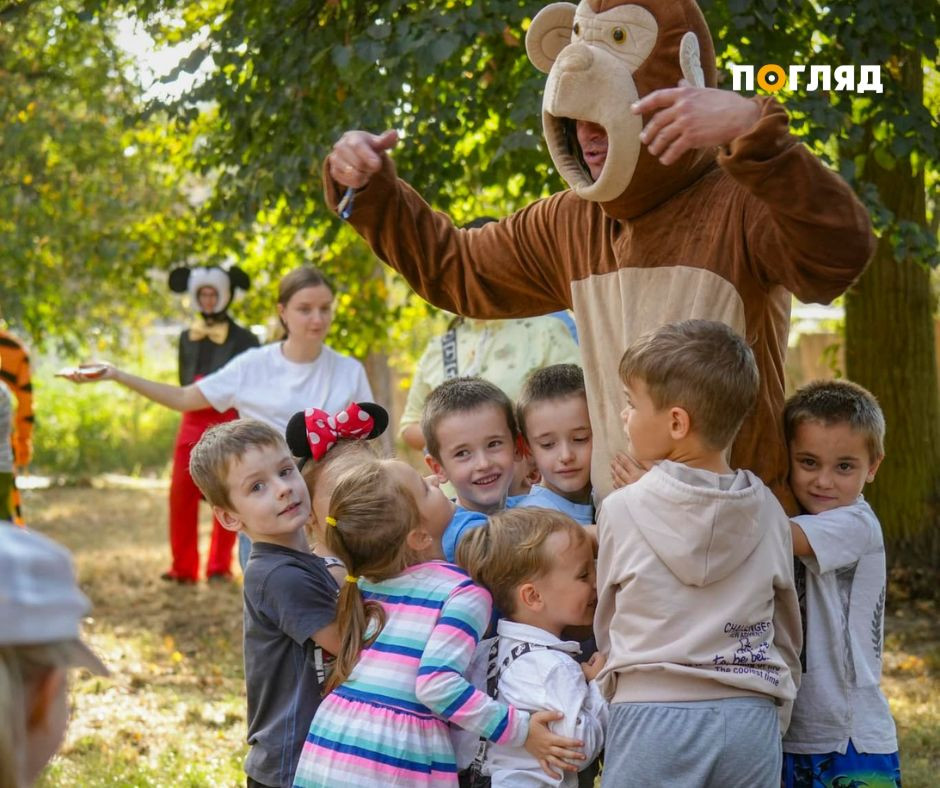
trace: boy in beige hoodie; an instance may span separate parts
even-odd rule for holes
[[[634,342],[622,357],[619,371],[628,401],[622,416],[635,460],[651,469],[637,481],[614,492],[605,500],[599,516],[598,603],[594,625],[599,649],[608,659],[598,679],[611,704],[602,788],[657,785],[712,786],[778,784],[782,759],[781,730],[786,728],[800,673],[801,626],[793,573],[789,519],[770,490],[749,470],[732,470],[727,463],[728,449],[759,391],[757,367],[748,343],[721,322],[690,320],[664,326]]]

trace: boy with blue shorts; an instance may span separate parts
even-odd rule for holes
[[[805,629],[802,680],[794,707],[791,726],[784,738],[783,786],[787,788],[850,785],[901,785],[896,728],[880,685],[886,579],[885,547],[879,520],[861,495],[864,485],[872,481],[883,458],[884,417],[876,400],[867,390],[846,380],[810,382],[788,399],[783,420],[790,453],[790,485],[804,513],[792,519],[792,532]]]

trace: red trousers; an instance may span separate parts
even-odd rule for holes
[[[189,472],[189,460],[192,449],[202,435],[210,426],[238,418],[235,409],[220,413],[210,408],[184,413],[176,440],[169,496],[169,533],[172,556],[171,574],[178,579],[196,581],[199,575],[198,534],[199,503],[202,497]],[[231,570],[231,561],[237,534],[222,527],[217,519],[213,517],[213,527],[206,570],[206,576],[229,574]]]

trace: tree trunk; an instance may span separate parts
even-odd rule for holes
[[[846,297],[846,369],[848,378],[870,389],[880,401],[886,420],[886,458],[866,495],[881,520],[891,563],[907,566],[935,566],[940,554],[940,530],[936,529],[938,493],[940,489],[940,409],[934,329],[934,304],[928,268],[915,258],[895,259],[891,239],[893,227],[883,233],[870,266]],[[910,159],[898,159],[892,169],[885,169],[868,154],[862,179],[875,185],[885,206],[895,215],[895,223],[906,220],[927,227],[924,172],[912,173]],[[923,79],[919,57],[910,56],[901,67],[902,88],[923,98]]]
[[[383,353],[372,352],[366,358],[364,364],[369,382],[377,402],[387,409],[391,421],[393,411],[393,397],[391,375],[387,354]],[[378,440],[384,454],[389,457],[393,452],[395,431],[398,426],[390,422],[386,431]]]

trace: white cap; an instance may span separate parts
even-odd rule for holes
[[[77,586],[70,554],[61,546],[40,534],[0,521],[0,645],[34,645],[71,641],[73,647],[70,663],[102,675],[108,672],[103,663],[80,639],[80,620],[90,609],[90,603]]]

